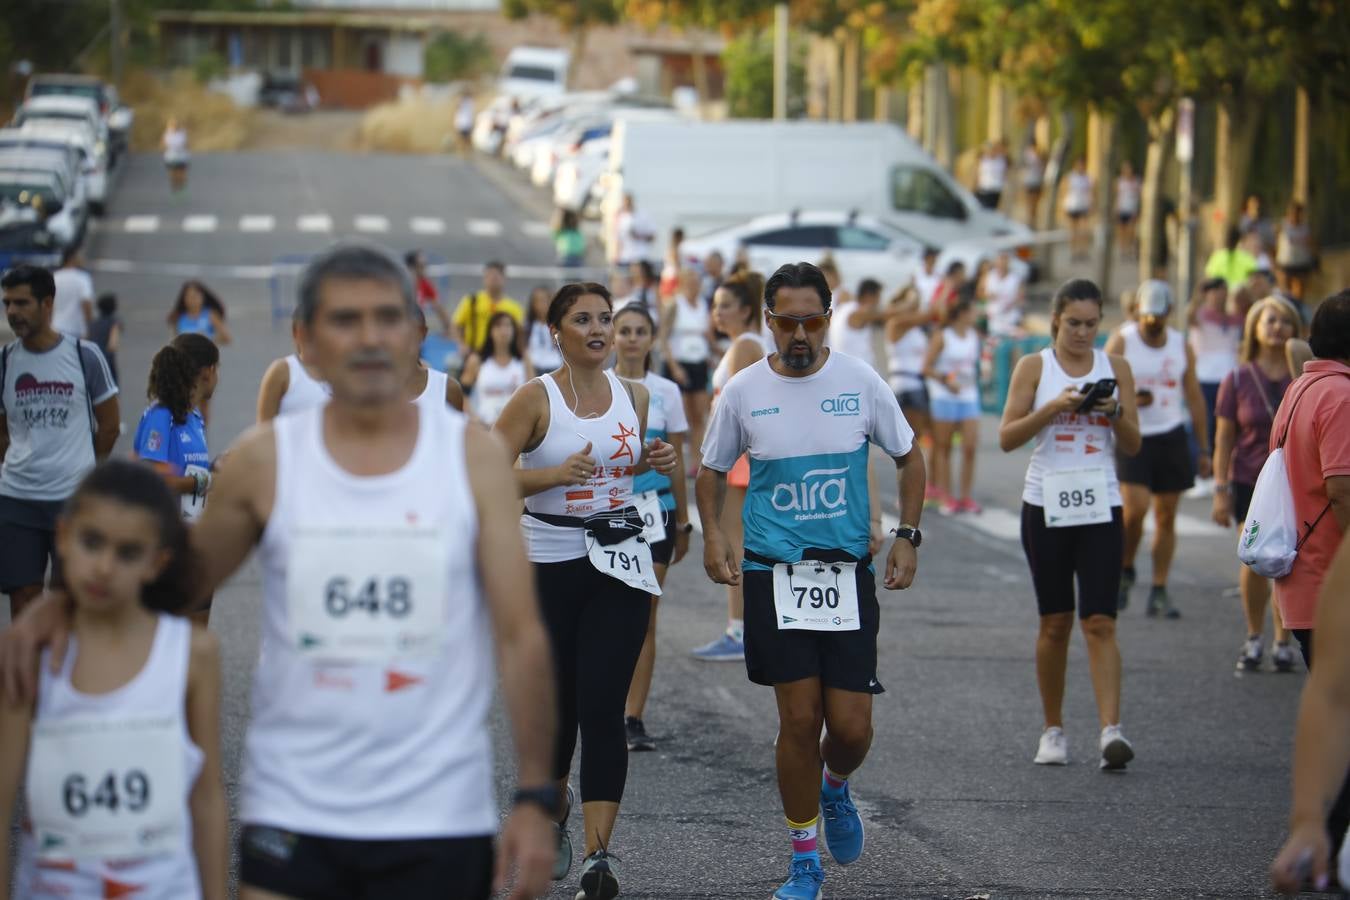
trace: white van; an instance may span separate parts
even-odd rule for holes
[[[613,129],[603,203],[604,236],[613,259],[613,224],[626,193],[633,194],[636,206],[661,233],[657,246],[663,247],[670,229],[680,225],[691,236],[763,215],[803,209],[842,209],[871,214],[940,247],[962,240],[1031,234],[1023,225],[980,206],[973,196],[895,125],[880,123],[840,123],[801,121],[666,122],[619,119]]]
[[[559,95],[565,92],[570,53],[563,49],[522,46],[511,49],[503,66],[498,85],[499,92],[504,95],[523,98],[545,95]]]

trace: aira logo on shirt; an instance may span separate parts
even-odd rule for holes
[[[776,511],[799,513],[793,517],[797,520],[832,518],[846,514],[846,473],[850,470],[846,467],[810,470],[803,475],[800,482],[776,484],[771,495],[772,506]]]
[[[842,393],[833,398],[828,398],[820,402],[820,411],[837,416],[860,416],[860,392],[851,392],[849,393]]]

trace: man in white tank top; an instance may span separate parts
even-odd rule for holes
[[[1188,418],[1199,446],[1198,463],[1200,476],[1209,478],[1211,451],[1207,440],[1205,403],[1196,377],[1194,356],[1181,333],[1167,324],[1172,308],[1170,288],[1164,282],[1153,280],[1141,285],[1136,296],[1135,320],[1121,327],[1107,342],[1105,352],[1125,356],[1135,376],[1142,446],[1136,456],[1118,456],[1118,474],[1121,485],[1125,534],[1124,562],[1118,606],[1124,610],[1135,579],[1134,559],[1142,539],[1144,520],[1152,506],[1156,528],[1152,549],[1152,579],[1146,614],[1174,619],[1181,615],[1166,592],[1167,577],[1175,550],[1175,518],[1181,494],[1193,485],[1194,472],[1187,428]]]
[[[301,277],[297,329],[304,358],[331,388],[331,402],[256,427],[237,441],[218,472],[210,506],[192,530],[204,599],[240,567],[256,546],[263,571],[263,648],[255,678],[241,789],[240,898],[331,896],[445,897],[484,898],[493,892],[493,837],[497,827],[489,714],[496,658],[515,739],[518,790],[501,834],[502,872],[515,872],[515,897],[546,893],[555,852],[552,819],[562,799],[549,774],[555,719],[549,649],[518,524],[519,497],[512,472],[495,441],[451,409],[407,400],[416,360],[416,300],[411,280],[396,258],[373,245],[339,245],[314,259]],[[36,610],[34,634],[51,635],[64,617],[62,602],[48,598]]]
[[[862,360],[875,370],[875,354],[873,344],[873,326],[886,320],[890,312],[880,309],[882,285],[877,281],[867,277],[859,284],[856,299],[843,302],[832,313],[828,334],[828,345],[833,349],[850,355]]]

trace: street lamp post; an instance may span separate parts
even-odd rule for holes
[[[773,119],[784,121],[787,117],[788,68],[788,44],[789,8],[787,3],[781,2],[775,5],[774,14],[773,96]]]

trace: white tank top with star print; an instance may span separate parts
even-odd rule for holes
[[[634,470],[642,455],[642,438],[638,416],[624,386],[610,370],[605,371],[611,394],[611,404],[604,414],[595,418],[580,418],[573,413],[552,375],[538,377],[548,393],[549,427],[539,446],[520,455],[521,469],[538,469],[556,466],[591,443],[590,455],[596,462],[593,476],[583,484],[559,486],[525,498],[526,511],[581,518],[631,505]],[[562,562],[587,556],[586,536],[582,528],[550,525],[527,514],[522,516],[522,528],[531,562]]]

